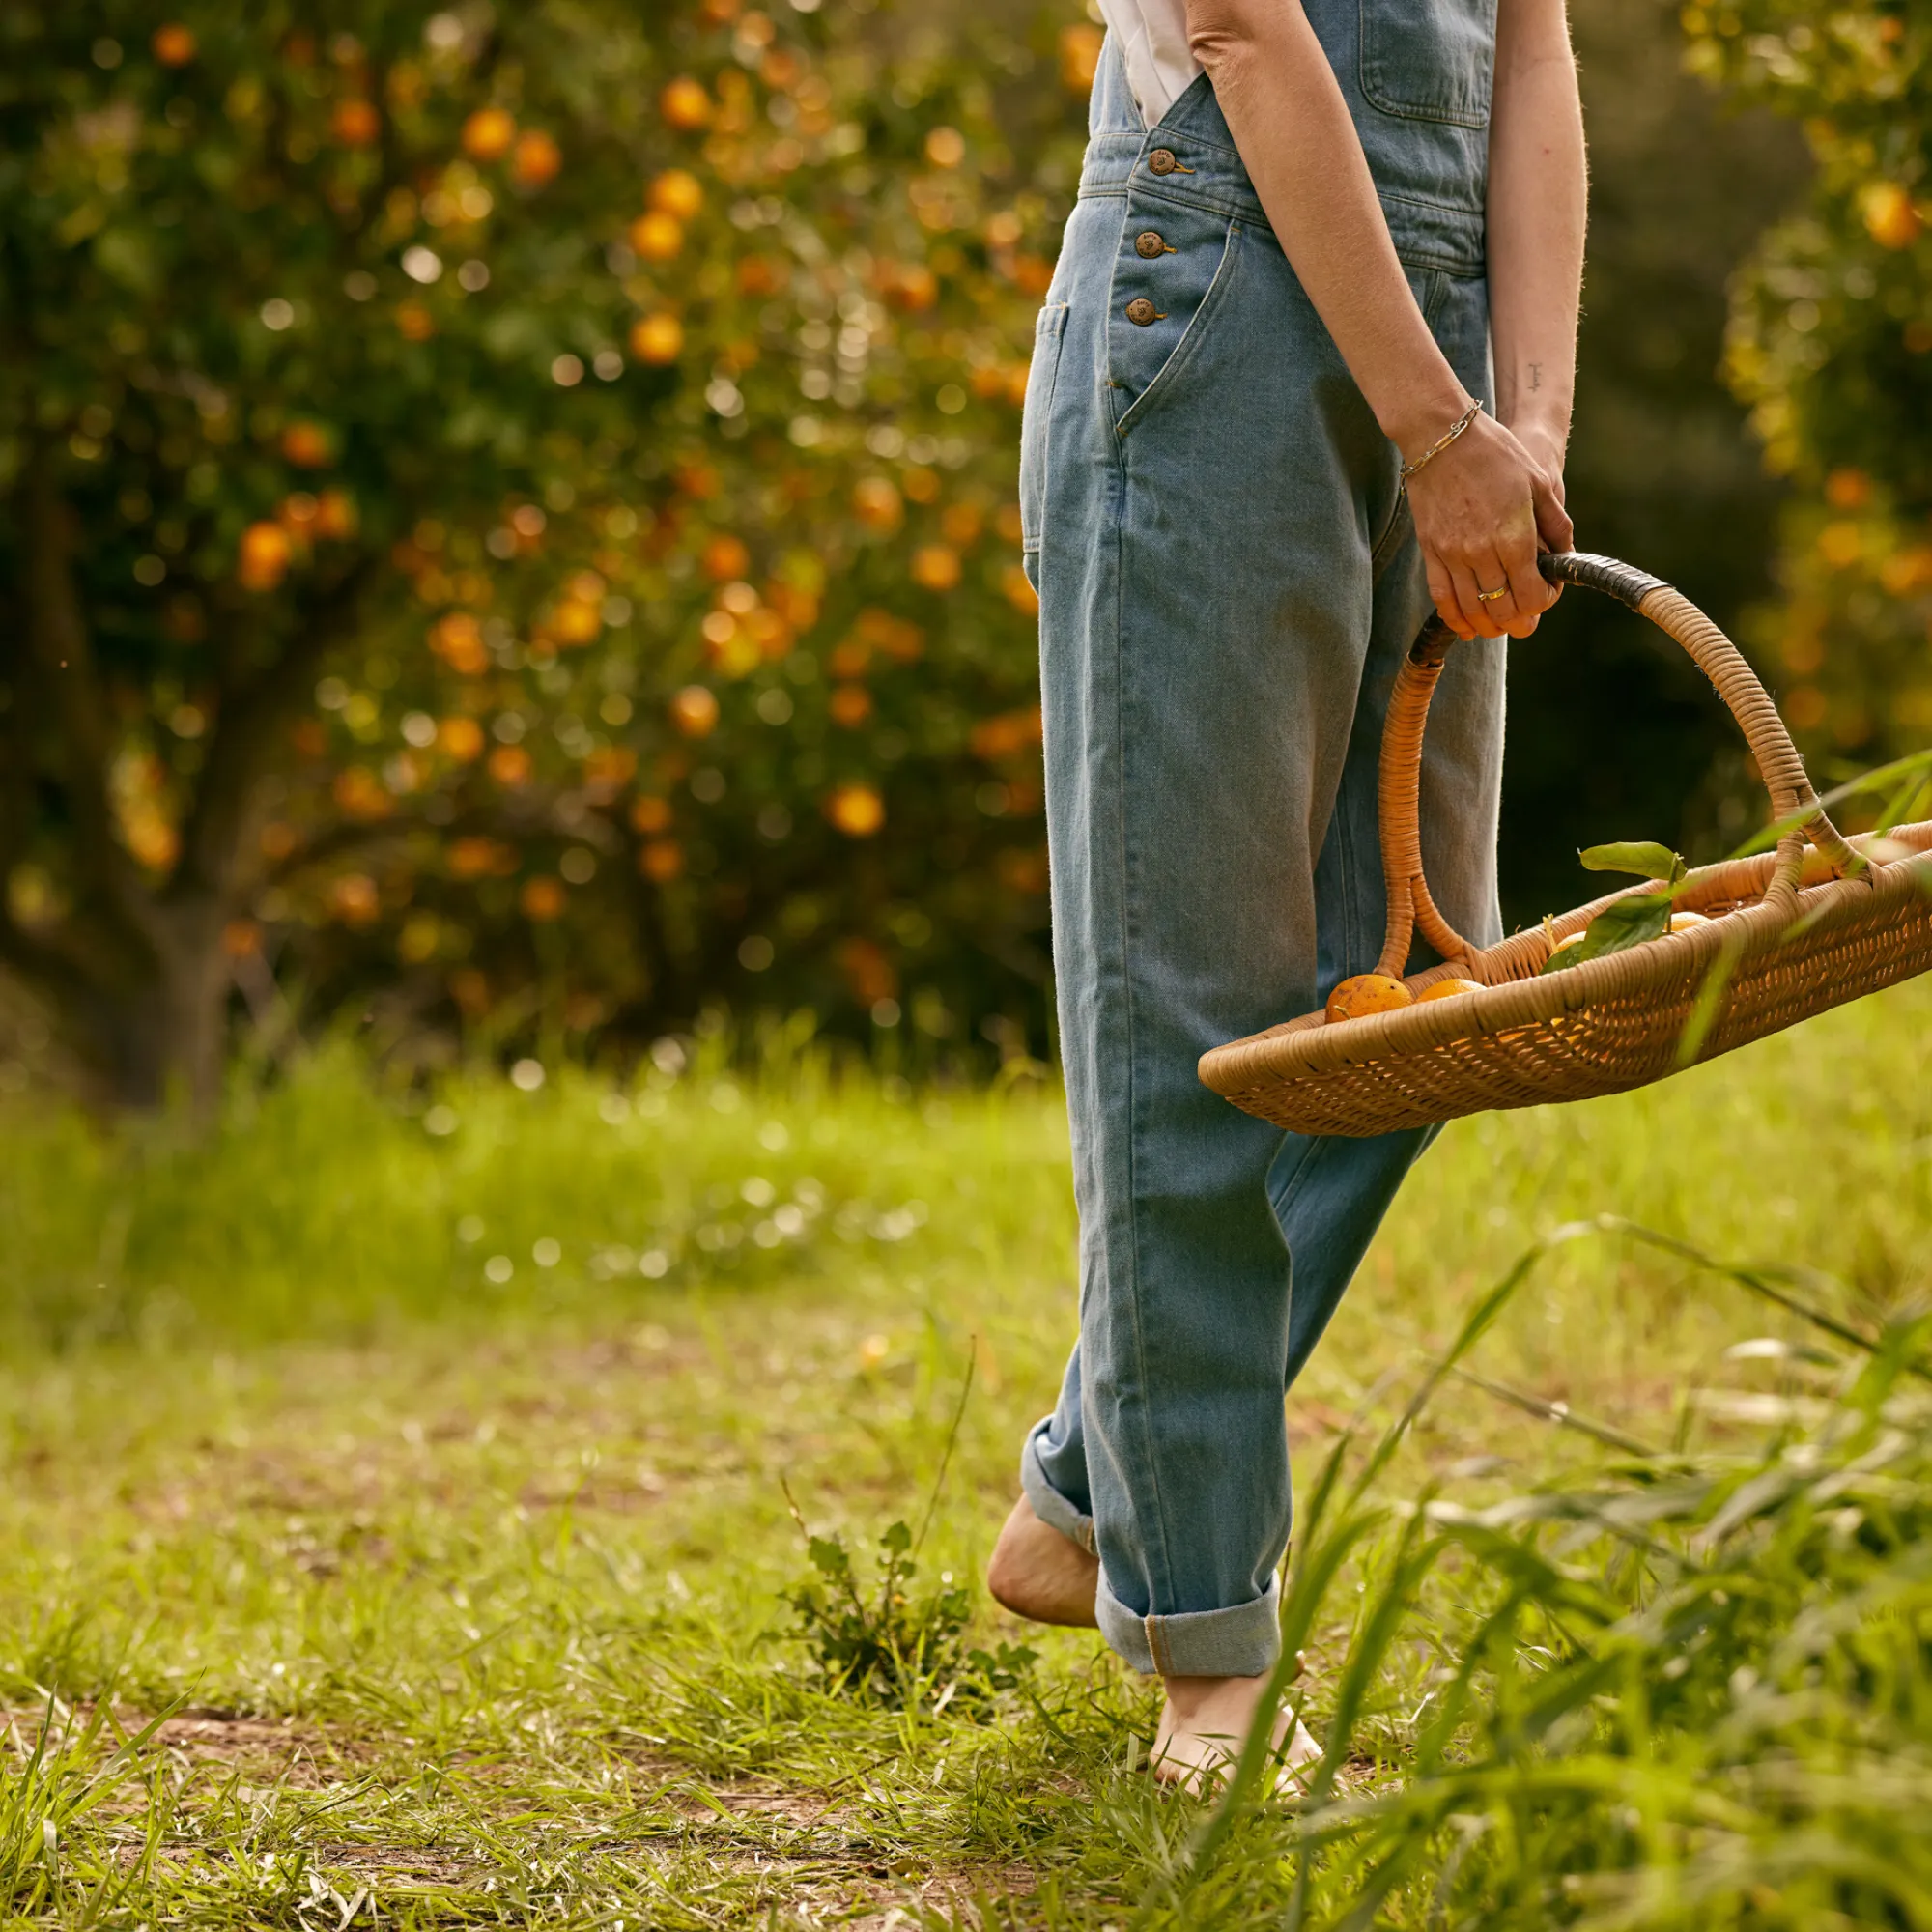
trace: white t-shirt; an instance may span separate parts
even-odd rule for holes
[[[1101,13],[1123,49],[1127,78],[1144,119],[1151,128],[1203,70],[1189,52],[1184,0],[1100,0]]]

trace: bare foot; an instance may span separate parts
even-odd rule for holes
[[[988,1567],[987,1585],[994,1598],[1013,1613],[1038,1623],[1081,1627],[1096,1627],[1094,1605],[1098,1579],[1098,1559],[1039,1519],[1024,1495],[1015,1504],[1001,1532]]]
[[[1267,1677],[1175,1677],[1164,1678],[1167,1698],[1150,1761],[1156,1777],[1205,1796],[1234,1766],[1257,1719]],[[1322,1757],[1321,1747],[1285,1707],[1275,1717],[1272,1744],[1278,1766],[1273,1781],[1278,1796],[1299,1797],[1304,1789],[1299,1773]]]

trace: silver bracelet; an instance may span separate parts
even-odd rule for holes
[[[1440,439],[1413,462],[1403,462],[1400,468],[1400,480],[1404,486],[1463,436],[1469,428],[1484,407],[1482,400],[1475,400]]]

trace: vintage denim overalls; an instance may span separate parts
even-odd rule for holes
[[[1278,1655],[1276,1574],[1292,1520],[1283,1396],[1321,1335],[1426,1135],[1361,1141],[1285,1137],[1202,1088],[1195,1067],[1202,1051],[1315,1008],[1337,978],[1374,966],[1383,935],[1375,777],[1382,714],[1396,668],[1431,608],[1392,446],[1383,436],[1269,228],[1205,75],[1147,130],[1111,43],[1100,66],[1081,192],[1037,332],[1023,439],[1021,488],[1028,565],[1039,591],[1055,953],[1081,1227],[1081,1333],[1057,1408],[1027,1440],[1022,1481],[1037,1514],[1100,1555],[1099,1623],[1110,1644],[1135,1668],[1179,1674],[1261,1674]],[[1353,113],[1400,258],[1434,334],[1471,394],[1491,395],[1484,215],[1495,0],[1305,0]],[[1485,943],[1499,936],[1494,863],[1503,707],[1503,645],[1477,641],[1456,652],[1435,700],[1425,775],[1428,876],[1452,923]]]

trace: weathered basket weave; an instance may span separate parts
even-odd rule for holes
[[[1543,558],[1546,576],[1612,594],[1675,638],[1702,668],[1742,726],[1785,835],[1776,851],[1693,871],[1677,897],[1681,909],[1705,912],[1711,923],[1540,978],[1553,942],[1584,927],[1619,892],[1484,951],[1470,947],[1440,916],[1422,874],[1419,812],[1421,748],[1431,696],[1455,637],[1432,619],[1398,676],[1385,725],[1378,790],[1389,924],[1379,971],[1402,976],[1417,927],[1446,963],[1407,977],[1413,992],[1453,975],[1475,980],[1484,990],[1329,1025],[1319,1011],[1209,1052],[1199,1064],[1204,1083],[1250,1113],[1300,1133],[1363,1137],[1489,1110],[1591,1097],[1642,1086],[1680,1069],[1688,1027],[1707,986],[1720,987],[1693,1058],[1704,1061],[1932,967],[1932,822],[1895,828],[1871,861],[1831,824],[1769,695],[1720,630],[1671,586],[1613,560],[1574,554]]]

